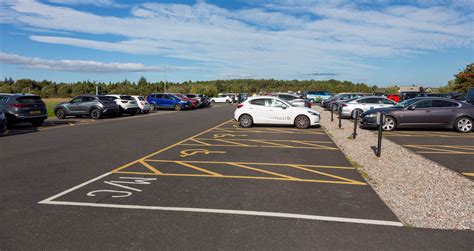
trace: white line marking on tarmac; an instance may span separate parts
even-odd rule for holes
[[[152,206],[130,205],[108,204],[98,203],[76,202],[44,200],[38,203],[42,204],[61,205],[76,206],[97,207],[107,208],[130,209],[155,210],[163,211],[186,212],[208,213],[223,214],[239,215],[256,216],[269,217],[288,218],[323,221],[347,223],[366,224],[373,225],[394,226],[401,227],[405,226],[401,222],[391,221],[375,220],[351,218],[335,217],[311,215],[299,214],[255,211],[237,210],[218,209],[198,208],[168,207]]]
[[[37,203],[43,204],[47,203],[64,195],[80,188],[88,184],[92,183],[109,175],[113,173],[111,172],[109,172],[92,179],[78,185],[62,192],[60,193],[43,200]]]

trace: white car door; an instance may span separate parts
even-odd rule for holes
[[[269,123],[267,117],[270,108],[266,106],[267,100],[269,99],[263,98],[258,98],[249,101],[250,106],[246,109],[248,109],[248,113],[252,116],[253,119],[255,124],[262,124]]]
[[[268,99],[266,103],[266,107],[268,108],[268,112],[266,116],[268,122],[266,123],[275,124],[293,124],[291,120],[292,115],[291,106],[288,105],[277,99]]]

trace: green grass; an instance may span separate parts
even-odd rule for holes
[[[59,103],[68,101],[71,99],[61,98],[46,98],[42,100],[45,102],[47,109],[48,113],[48,117],[54,117],[54,107]]]

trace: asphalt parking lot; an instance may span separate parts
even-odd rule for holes
[[[472,133],[465,134],[449,131],[442,131],[400,130],[390,132],[384,132],[384,136],[393,141],[425,157],[441,164],[471,179],[474,179],[474,134]]]
[[[472,246],[472,233],[468,231],[446,231],[410,228],[403,225],[347,160],[322,129],[297,130],[291,127],[255,127],[248,129],[241,128],[231,121],[233,107],[226,105],[214,108],[149,116],[72,126],[62,126],[52,129],[0,138],[1,150],[0,201],[0,249],[155,249],[159,247],[174,249],[238,249],[332,249],[351,248],[380,249],[389,247],[419,249],[423,248],[468,249]]]

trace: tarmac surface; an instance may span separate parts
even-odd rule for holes
[[[54,126],[47,130],[42,128],[26,133],[16,133],[0,139],[0,249],[185,249],[244,249],[342,249],[471,249],[474,243],[472,231],[455,231],[416,229],[403,225],[347,160],[321,128],[300,130],[290,127],[259,126],[248,129],[241,128],[231,120],[233,107],[225,105],[206,109],[131,117],[65,126]]]
[[[444,130],[437,131],[433,130],[429,131],[413,130],[398,130],[391,132],[384,132],[384,136],[392,141],[405,147],[431,160],[441,164],[449,168],[454,171],[459,173],[470,179],[474,179],[474,133],[461,133]]]

